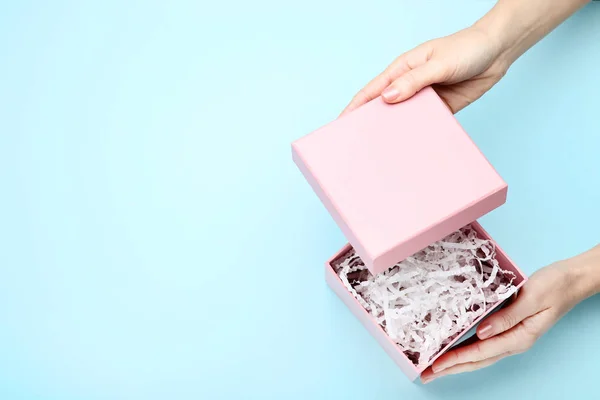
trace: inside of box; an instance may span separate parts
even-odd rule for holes
[[[334,259],[331,265],[342,282],[354,297],[399,348],[407,359],[419,370],[423,370],[486,316],[513,294],[525,278],[496,245],[478,223],[473,223],[461,230],[469,235],[450,236],[397,264],[382,274],[373,277],[351,247]],[[445,252],[432,258],[422,252],[440,252],[440,248]],[[471,258],[463,256],[466,250],[476,254]],[[481,275],[481,279],[472,277],[477,274]],[[483,248],[473,249],[475,245]],[[453,298],[452,289],[456,291]],[[420,269],[426,272],[420,274]]]

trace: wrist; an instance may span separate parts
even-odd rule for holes
[[[573,296],[579,301],[583,300],[596,294],[600,293],[600,245],[571,259],[566,262],[569,285],[573,292]]]
[[[473,25],[483,31],[493,40],[497,53],[497,61],[502,64],[506,70],[529,48],[526,45],[527,39],[535,29],[536,20],[529,18],[523,18],[522,13],[523,13],[522,6],[510,1],[499,1],[490,11]]]
[[[498,61],[507,69],[525,52],[556,27],[580,8],[591,1],[589,0],[499,0],[493,8],[473,25],[483,31],[495,41],[498,51]]]

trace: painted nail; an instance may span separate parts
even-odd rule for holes
[[[484,339],[488,338],[492,336],[492,326],[489,324],[484,324],[478,331],[478,336],[480,339]]]
[[[399,95],[399,91],[395,88],[390,86],[391,87],[386,88],[382,93],[382,97],[387,101],[392,101],[396,99]]]

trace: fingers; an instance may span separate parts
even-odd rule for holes
[[[510,353],[503,353],[503,354],[484,360],[476,362],[472,362],[456,365],[436,373],[430,368],[423,372],[421,376],[421,381],[426,384],[437,378],[448,375],[452,375],[461,373],[474,371],[480,369],[487,367],[506,357],[510,355]]]
[[[437,373],[454,366],[460,364],[479,362],[484,360],[493,358],[508,353],[519,353],[524,351],[533,345],[534,340],[533,336],[523,335],[521,331],[517,330],[513,330],[486,340],[476,342],[470,345],[453,350],[443,355],[435,361],[432,367],[433,372]]]
[[[462,87],[465,83],[448,86],[440,85],[434,85],[435,90],[438,94],[444,101],[450,109],[454,114],[458,112],[472,103],[473,101],[469,91],[465,91]]]
[[[340,115],[343,115],[365,104],[379,96],[382,90],[391,83],[394,75],[387,69],[370,82],[356,94]]]
[[[391,84],[392,82],[403,74],[427,62],[429,55],[429,49],[428,45],[421,45],[399,57],[379,75],[372,80],[363,88],[357,93],[341,114],[343,115],[380,96],[383,90]]]
[[[430,61],[415,69],[408,71],[393,82],[383,91],[382,96],[385,101],[389,103],[397,103],[405,100],[411,97],[425,87],[440,82],[444,79],[444,68],[436,62]]]
[[[483,340],[499,334],[512,328],[522,321],[540,311],[536,303],[536,302],[528,300],[526,294],[515,299],[514,302],[505,308],[493,314],[479,325],[477,332],[477,336]]]

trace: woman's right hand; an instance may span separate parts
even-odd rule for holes
[[[455,113],[478,99],[503,77],[511,63],[505,56],[504,58],[501,43],[483,28],[475,25],[451,35],[427,42],[401,55],[378,76],[357,93],[341,115],[350,111],[381,95],[387,103],[396,103],[408,99],[424,87],[432,85],[435,90],[451,109]]]
[[[591,0],[498,0],[495,6],[473,26],[449,36],[427,42],[400,56],[383,72],[375,78],[354,97],[342,114],[350,111],[381,95],[386,102],[395,103],[408,99],[421,89],[431,85],[454,113],[462,109],[479,98],[501,79],[515,60],[548,33]]]

